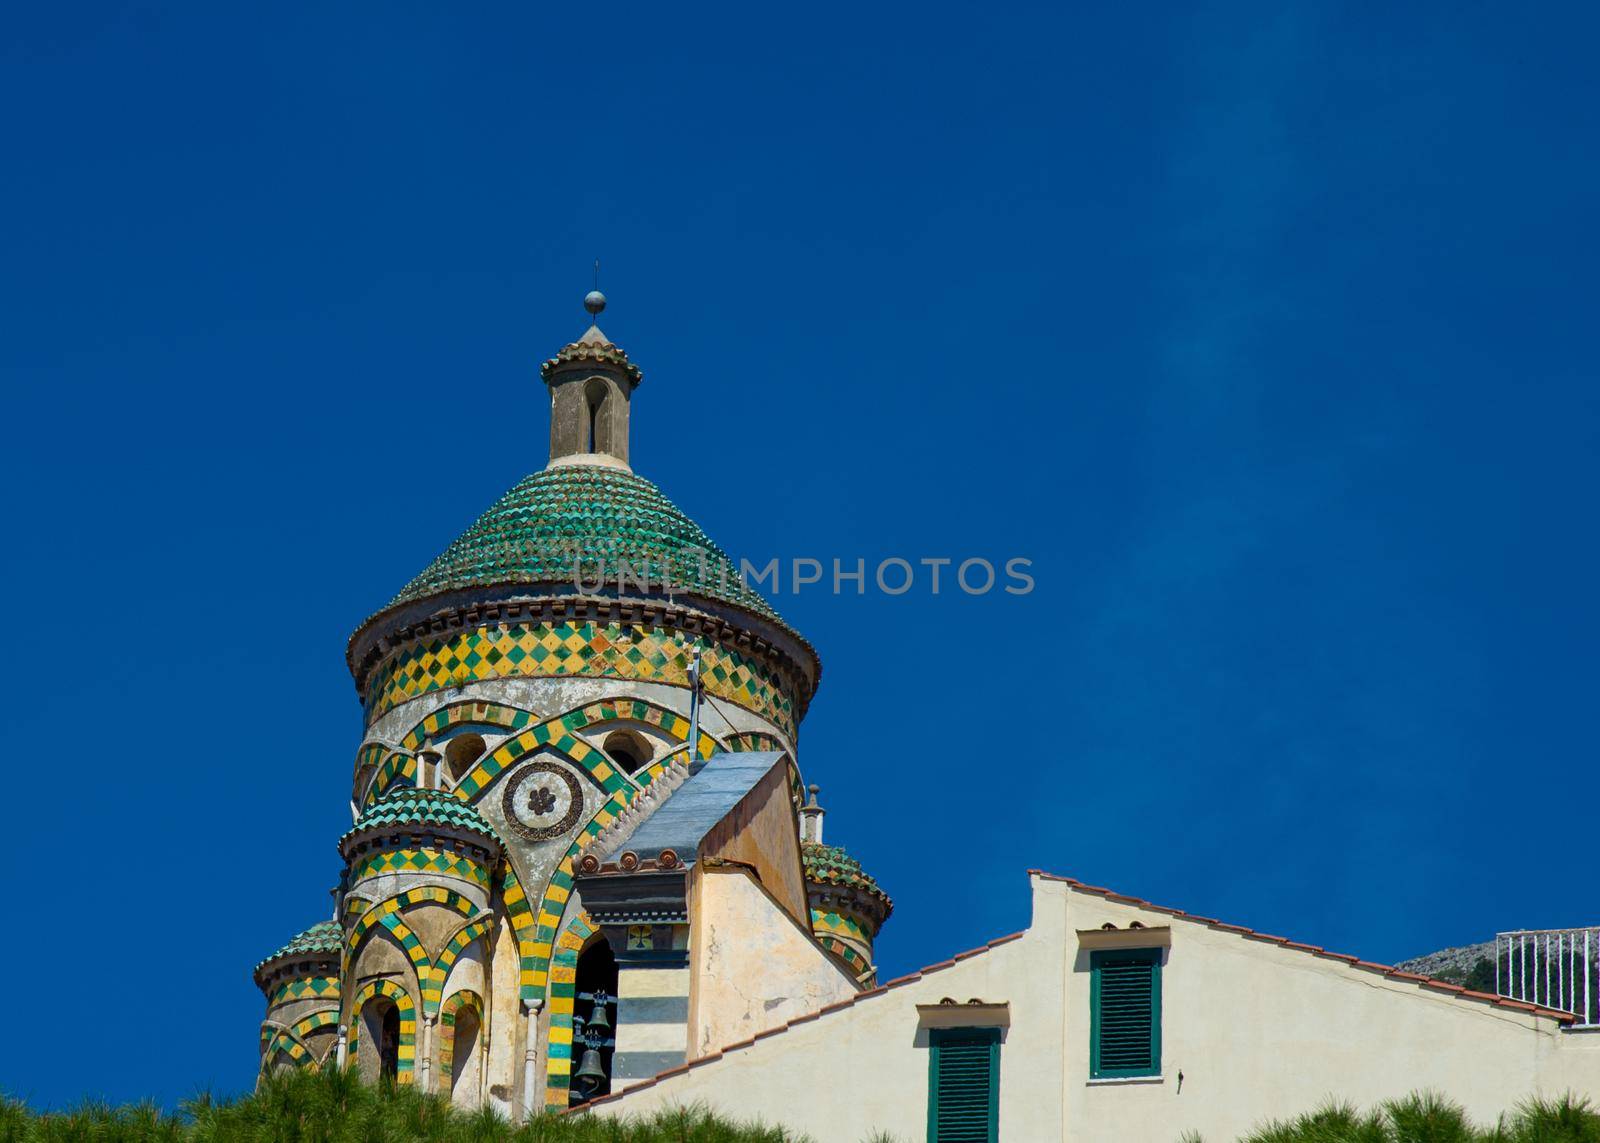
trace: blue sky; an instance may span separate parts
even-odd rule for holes
[[[736,556],[1032,558],[1032,595],[782,596],[779,609],[820,647],[826,678],[802,734],[801,765],[824,788],[830,840],[846,842],[896,897],[879,956],[890,977],[1027,924],[1029,866],[1384,961],[1517,927],[1593,923],[1600,555],[1593,501],[1600,465],[1595,352],[1596,10],[1473,4],[752,8],[748,6],[318,5],[263,9],[177,4],[19,7],[0,46],[6,252],[0,264],[9,594],[19,609],[3,679],[11,703],[10,936],[0,957],[25,1034],[0,1037],[0,1086],[42,1104],[235,1091],[251,1083],[261,1006],[250,965],[327,910],[361,713],[342,659],[345,638],[506,488],[545,461],[546,407],[536,363],[579,332],[592,259],[603,259],[607,330],[647,371],[634,412],[634,463]]]

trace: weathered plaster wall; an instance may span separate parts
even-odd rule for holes
[[[490,986],[485,994],[489,1042],[488,1072],[485,1078],[486,1103],[504,1116],[512,1118],[515,1100],[520,1092],[524,1020],[518,994],[520,968],[515,937],[508,921],[500,919],[489,965]]]
[[[690,1058],[696,1057],[857,993],[853,978],[824,952],[807,931],[741,867],[725,867],[699,870],[693,888],[694,930],[697,942],[691,953],[690,996]]]
[[[779,1123],[828,1143],[855,1143],[881,1130],[908,1142],[926,1138],[927,1039],[918,1022],[917,1004],[936,1004],[945,997],[1012,1000],[1012,1024],[1003,1041],[1000,1095],[1001,1139],[1030,1143],[1062,1139],[1061,1103],[1038,1096],[1059,1087],[1062,1031],[1063,938],[1059,917],[1051,924],[1036,925],[1027,935],[892,990],[864,994],[855,1004],[729,1051],[713,1060],[594,1108],[595,1114],[624,1115],[703,1101],[730,1115]]]
[[[739,862],[752,867],[763,886],[797,921],[809,929],[810,913],[800,856],[798,828],[792,802],[786,766],[775,766],[699,844],[700,857]]]

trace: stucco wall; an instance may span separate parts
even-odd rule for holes
[[[594,1114],[625,1114],[702,1100],[737,1117],[763,1117],[830,1143],[863,1139],[881,1129],[908,1141],[925,1139],[928,1057],[915,1006],[943,999],[1009,1001],[1012,1020],[1001,1049],[1000,1136],[1007,1141],[1171,1141],[1193,1130],[1212,1143],[1230,1143],[1265,1118],[1291,1115],[1314,1107],[1331,1095],[1365,1105],[1424,1087],[1444,1092],[1485,1123],[1532,1093],[1572,1091],[1600,1100],[1600,1033],[1564,1033],[1555,1019],[1453,996],[1312,953],[1087,893],[1058,880],[1034,879],[1034,923],[1024,936],[735,1049],[594,1109]],[[1169,929],[1162,976],[1163,1075],[1152,1081],[1096,1083],[1089,1081],[1089,971],[1077,931],[1135,922]]]
[[[801,859],[798,826],[791,798],[787,765],[777,765],[748,793],[732,811],[708,833],[699,845],[700,856],[744,863],[752,867],[768,892],[801,924],[809,927],[810,913]]]
[[[916,1004],[937,1004],[942,998],[1013,1000],[1011,1023],[1003,1041],[1000,1116],[1003,1138],[1021,1143],[1062,1138],[1061,1103],[1038,1095],[1058,1088],[1062,1029],[1062,910],[1044,919],[1025,935],[891,989],[865,993],[853,1004],[727,1052],[718,1058],[594,1108],[592,1114],[628,1114],[703,1101],[730,1115],[781,1124],[810,1134],[818,1143],[854,1143],[882,1130],[909,1142],[926,1138],[927,1034],[920,1029]]]
[[[1485,1124],[1531,1093],[1576,1090],[1600,1098],[1600,1037],[1562,1033],[1554,1020],[1450,995],[1299,950],[1070,889],[1059,897],[1070,931],[1116,924],[1171,925],[1171,946],[1162,967],[1162,1076],[1157,1083],[1093,1084],[1089,1075],[1090,977],[1087,952],[1073,956],[1067,993],[1064,1104],[1074,1139],[1173,1139],[1195,1129],[1207,1140],[1231,1141],[1265,1118],[1308,1111],[1332,1095],[1364,1106],[1426,1088],[1444,1092]],[[1036,884],[1036,896],[1056,897],[1051,881]]]
[[[691,1059],[858,993],[852,979],[744,869],[726,867],[699,871],[694,894],[696,944],[691,954],[689,1055]]]

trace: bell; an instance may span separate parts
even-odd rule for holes
[[[585,1025],[586,1033],[598,1033],[601,1039],[607,1038],[613,1028],[608,1017],[605,1003],[595,1003]]]
[[[589,1088],[597,1087],[607,1078],[597,1049],[590,1047],[585,1050],[579,1067],[573,1078],[574,1082]]]

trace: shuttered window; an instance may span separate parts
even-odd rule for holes
[[[930,1029],[929,1129],[928,1143],[998,1143],[999,1028]]]
[[[1091,1079],[1160,1075],[1160,949],[1132,949],[1128,950],[1102,950],[1091,952]]]

